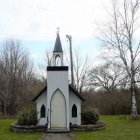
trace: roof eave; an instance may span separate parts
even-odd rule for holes
[[[76,91],[70,84],[69,87],[82,101],[87,101],[77,92],[79,91]]]
[[[46,86],[39,92],[40,93],[36,95],[32,100],[34,103],[42,93],[46,90],[47,90],[47,86]]]

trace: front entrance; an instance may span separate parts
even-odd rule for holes
[[[56,90],[53,95],[51,101],[51,129],[66,129],[66,103],[65,98],[61,91],[60,90]]]

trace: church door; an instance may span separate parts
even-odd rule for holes
[[[66,104],[65,97],[63,95],[60,90],[56,90],[52,97],[51,102],[51,129],[65,129],[66,127]]]

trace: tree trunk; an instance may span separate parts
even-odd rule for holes
[[[137,119],[138,115],[137,110],[136,100],[135,93],[135,79],[133,74],[132,73],[131,84],[131,115],[132,119]]]
[[[3,115],[5,119],[7,115],[7,110],[6,99],[4,100],[3,111]]]
[[[132,100],[132,107],[131,114],[133,119],[136,119],[138,116],[137,111],[136,100],[135,96],[135,92],[133,90],[132,94],[132,98],[131,96]]]
[[[4,116],[4,105],[2,103],[1,107],[2,111],[2,115]]]

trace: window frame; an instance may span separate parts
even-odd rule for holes
[[[46,116],[46,108],[44,104],[41,106],[40,113],[40,118],[45,118]]]
[[[78,114],[77,116],[77,106],[74,104],[73,103],[72,110],[72,118],[77,118]]]

